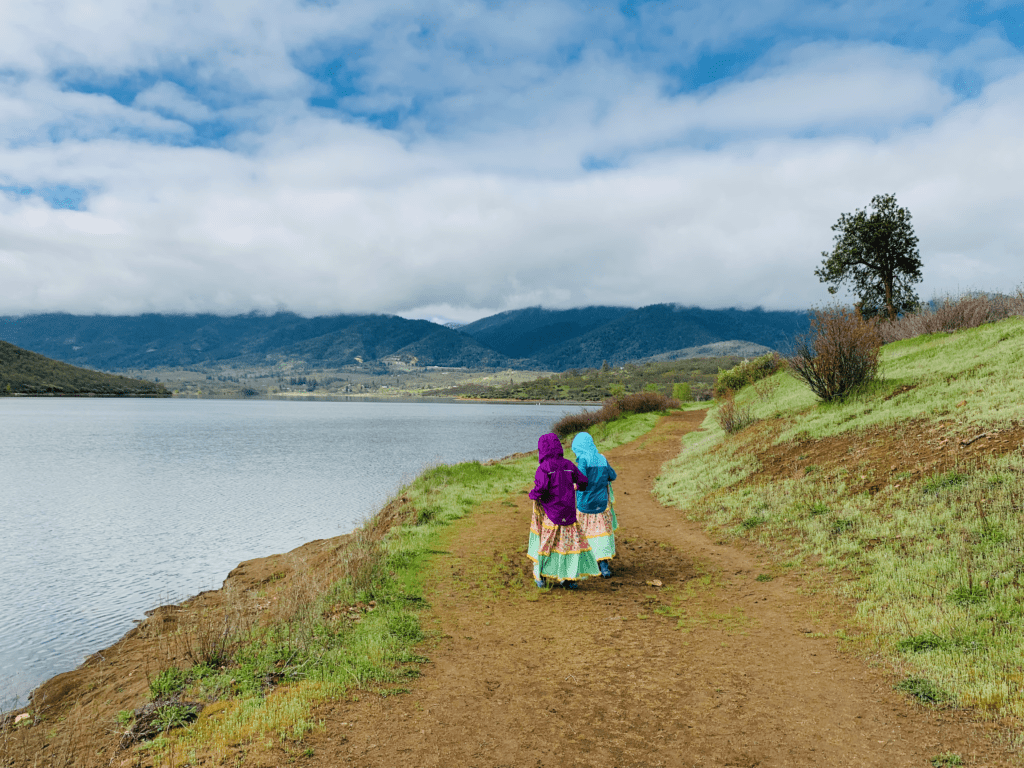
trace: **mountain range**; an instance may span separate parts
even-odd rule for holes
[[[795,337],[808,329],[807,312],[727,309],[713,310],[662,304],[638,308],[596,306],[564,310],[529,308],[503,312],[454,329],[423,320],[410,320],[390,315],[341,315],[306,318],[288,312],[231,316],[146,314],[134,316],[47,314],[0,318],[0,339],[54,359],[84,367],[110,371],[212,365],[265,367],[282,362],[302,363],[311,370],[398,362],[422,366],[481,368],[511,367],[556,371],[623,363],[719,342],[745,342],[788,352]]]

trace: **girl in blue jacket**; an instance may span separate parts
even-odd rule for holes
[[[571,447],[576,456],[576,463],[581,472],[586,474],[588,482],[583,488],[577,490],[575,503],[578,511],[580,524],[596,558],[603,578],[611,577],[610,561],[615,555],[615,542],[614,533],[618,526],[614,510],[610,483],[616,479],[616,474],[603,455],[599,453],[591,436],[586,432],[580,432],[574,439]]]

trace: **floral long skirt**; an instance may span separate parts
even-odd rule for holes
[[[594,554],[596,561],[609,560],[615,557],[615,539],[614,532],[619,528],[613,507],[609,506],[603,512],[595,513],[578,512],[577,517],[584,534]]]
[[[534,575],[535,579],[552,578],[560,582],[581,580],[587,577],[600,575],[600,568],[579,522],[564,526],[560,526],[551,522],[538,504],[533,511],[528,552],[528,556],[534,563]]]

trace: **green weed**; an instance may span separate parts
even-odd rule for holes
[[[970,477],[966,474],[955,471],[951,471],[927,478],[922,485],[922,491],[926,493],[934,493],[966,483]]]
[[[160,707],[153,721],[153,726],[161,731],[165,732],[173,728],[183,727],[196,718],[192,708],[185,706],[173,704]]]
[[[926,679],[917,677],[913,677],[906,679],[895,686],[895,689],[909,694],[923,703],[941,703],[949,699],[949,694],[934,683]]]
[[[149,687],[150,697],[155,700],[169,699],[181,692],[189,681],[189,676],[187,672],[173,666],[160,672],[150,683]]]
[[[828,514],[830,510],[827,504],[819,499],[810,503],[807,507],[807,511],[809,515],[814,516]]]
[[[932,633],[925,633],[911,637],[900,641],[896,645],[897,650],[904,652],[911,652],[915,653],[936,650],[944,650],[949,648],[950,644],[948,640]]]
[[[977,605],[986,601],[988,597],[987,591],[981,585],[959,585],[949,593],[949,600],[954,603],[961,606]]]
[[[852,530],[855,526],[856,522],[851,519],[840,519],[833,520],[831,527],[831,532],[835,535],[839,535],[844,534]]]

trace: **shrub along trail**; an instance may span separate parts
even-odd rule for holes
[[[674,412],[643,438],[606,454],[618,473],[619,554],[611,580],[589,579],[578,592],[536,590],[525,554],[531,504],[525,494],[490,505],[450,527],[431,568],[422,622],[432,639],[423,644],[423,674],[390,695],[363,691],[320,712],[325,728],[306,736],[302,744],[249,757],[260,764],[399,766],[619,766],[930,766],[940,756],[956,753],[967,766],[1017,765],[998,740],[995,725],[976,722],[959,710],[928,708],[893,690],[894,680],[855,651],[856,642],[838,639],[856,632],[849,607],[808,588],[807,575],[792,571],[774,575],[771,562],[751,545],[716,543],[678,510],[661,506],[649,492],[663,462],[677,455],[682,434],[699,427],[704,412]]]

